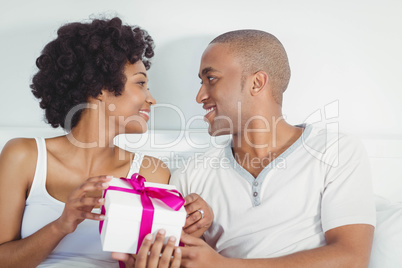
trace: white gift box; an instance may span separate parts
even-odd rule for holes
[[[143,208],[141,202],[141,198],[140,194],[131,193],[114,190],[107,190],[105,198],[105,205],[106,213],[101,232],[102,249],[105,251],[128,253],[136,253]],[[159,229],[166,229],[165,244],[170,236],[176,237],[176,246],[178,246],[182,229],[186,220],[186,212],[183,205],[177,212],[161,201],[155,198],[150,198],[154,207],[154,212],[152,228],[152,233],[154,237]],[[127,182],[118,178],[113,178],[109,183],[110,186],[132,189],[132,186]],[[172,185],[145,182],[143,186],[172,190],[177,188]]]

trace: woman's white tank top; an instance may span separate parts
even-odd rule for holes
[[[110,252],[102,252],[99,230],[99,221],[85,220],[77,226],[77,228],[74,232],[64,237],[58,245],[43,263],[37,267],[118,267],[118,262],[112,259]],[[52,197],[46,190],[47,164],[47,155],[46,144],[44,138],[36,138],[38,154],[36,169],[30,192],[27,198],[22,221],[21,233],[21,237],[24,238],[29,236],[61,216],[65,205],[66,204]],[[136,153],[134,159],[127,177],[129,178],[134,173],[139,172],[143,157],[141,153]],[[101,213],[99,208],[92,211],[94,212]]]

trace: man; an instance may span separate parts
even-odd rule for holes
[[[203,158],[195,158],[186,169],[179,169],[172,176],[170,183],[175,184],[183,194],[196,193],[205,199],[213,209],[215,216],[212,226],[204,234],[205,241],[183,234],[182,240],[187,246],[182,249],[182,266],[190,267],[367,267],[370,254],[375,222],[375,211],[373,202],[368,160],[362,145],[353,138],[310,125],[291,126],[282,117],[282,97],[290,78],[290,70],[285,50],[277,38],[266,32],[254,30],[240,30],[226,33],[215,38],[206,49],[202,56],[199,75],[203,83],[196,98],[206,111],[205,119],[209,124],[209,132],[212,136],[232,134],[232,141],[224,148],[215,148],[207,152]]]

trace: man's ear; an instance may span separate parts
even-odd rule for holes
[[[262,71],[259,71],[254,74],[252,82],[251,95],[254,96],[259,94],[264,88],[268,83],[268,75],[266,72]]]

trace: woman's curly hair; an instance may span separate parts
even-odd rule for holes
[[[40,100],[40,107],[45,110],[46,121],[55,128],[59,126],[70,129],[75,127],[80,119],[82,109],[76,112],[69,123],[65,126],[66,116],[72,108],[79,104],[86,103],[89,97],[97,97],[103,88],[113,93],[117,96],[121,94],[126,80],[124,73],[124,67],[128,62],[133,63],[142,60],[147,70],[151,67],[148,59],[152,58],[154,54],[154,45],[153,40],[146,31],[140,28],[123,25],[121,20],[116,17],[110,20],[96,19],[89,23],[73,23],[62,26],[57,33],[57,38],[46,45],[36,62],[39,71],[34,75],[31,86],[34,96]]]

